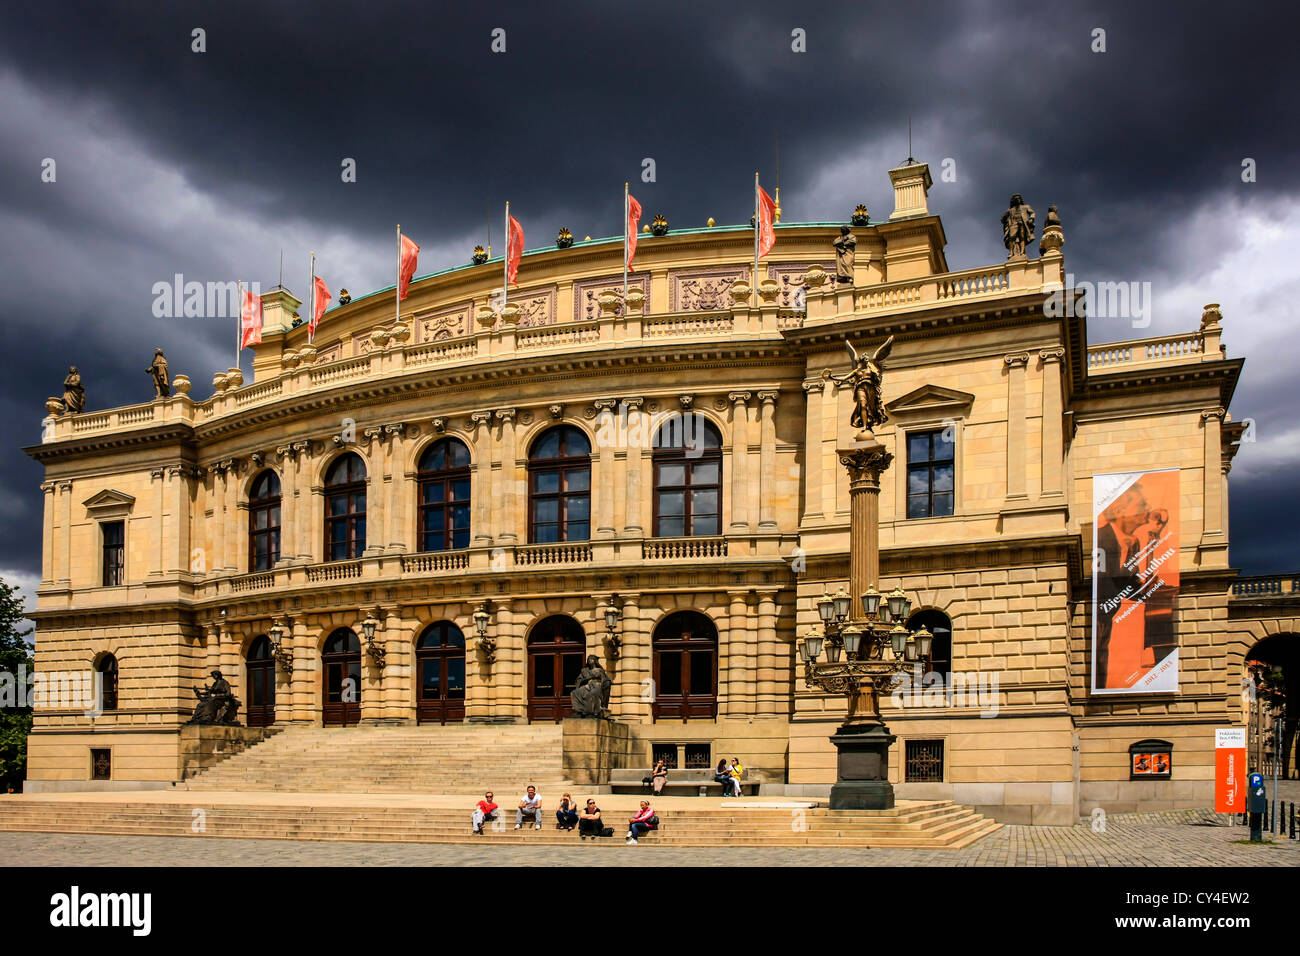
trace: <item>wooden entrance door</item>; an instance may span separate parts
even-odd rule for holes
[[[465,640],[460,629],[450,621],[440,621],[428,626],[418,639],[416,649],[417,669],[417,723],[433,722],[442,724],[464,721],[466,682]]]
[[[714,718],[717,712],[717,631],[709,618],[695,611],[681,611],[669,615],[656,627],[653,638],[655,692],[652,710],[655,718]]]
[[[324,676],[323,723],[327,726],[345,726],[358,724],[360,719],[362,686],[361,677],[361,656],[359,639],[351,629],[341,628],[331,634],[324,646],[322,655]]]
[[[575,688],[586,654],[585,634],[577,621],[566,615],[555,615],[537,623],[528,638],[529,682],[528,715],[530,722],[558,722],[572,713],[571,694]]]
[[[269,638],[260,634],[250,645],[246,660],[246,673],[247,695],[246,719],[248,727],[271,726],[275,720],[275,663]]]

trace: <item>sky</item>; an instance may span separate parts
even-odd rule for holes
[[[1292,40],[1300,16],[1284,4],[971,2],[431,4],[427,3],[104,3],[0,6],[0,283],[9,291],[3,326],[14,355],[0,390],[0,576],[31,595],[39,576],[42,469],[20,449],[38,442],[45,398],[59,394],[68,364],[80,367],[90,410],[149,400],[153,389],[144,371],[157,346],[202,399],[234,356],[234,320],[154,317],[155,282],[248,280],[273,287],[283,253],[285,286],[301,296],[315,250],[318,271],[356,296],[393,283],[394,223],[421,242],[420,275],[467,262],[474,243],[499,242],[502,202],[524,223],[530,248],[550,244],[562,225],[578,237],[619,235],[623,181],[632,181],[647,218],[662,213],[675,228],[749,221],[754,171],[781,190],[784,221],[844,221],[860,201],[880,220],[893,209],[887,170],[912,154],[932,166],[931,211],[943,217],[950,269],[972,268],[1004,260],[999,217],[1017,192],[1043,216],[1054,202],[1064,223],[1066,267],[1076,280],[1150,283],[1149,327],[1124,318],[1089,321],[1090,343],[1195,330],[1205,302],[1221,302],[1227,355],[1248,360],[1230,412],[1256,424],[1232,471],[1232,564],[1248,574],[1299,571],[1294,493],[1300,446],[1294,367],[1300,281],[1292,262],[1300,241],[1300,176]],[[356,162],[355,183],[340,174],[346,159]],[[654,182],[641,181],[646,159],[654,159]]]

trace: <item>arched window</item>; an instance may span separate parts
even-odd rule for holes
[[[917,629],[922,626],[926,627],[933,635],[930,654],[921,660],[922,673],[934,673],[945,676],[950,673],[952,661],[952,626],[950,618],[942,612],[935,610],[921,610],[911,615],[906,625],[909,630]]]
[[[591,445],[585,434],[575,426],[561,425],[547,430],[533,443],[528,461],[529,481],[529,541],[535,543],[570,541],[587,541],[590,537],[590,485]]]
[[[654,471],[654,536],[661,537],[716,535],[720,533],[722,468],[721,437],[716,427],[700,414],[672,416],[656,431],[652,455]]]
[[[118,662],[113,654],[105,654],[96,665],[96,669],[100,676],[101,685],[100,696],[100,705],[102,711],[115,711],[118,706]]]
[[[340,628],[333,631],[322,647],[323,676],[324,680],[323,723],[328,726],[357,724],[360,718],[362,689],[360,642],[355,632],[348,628]]]
[[[566,615],[554,615],[537,622],[527,637],[529,676],[528,716],[531,722],[551,721],[558,722],[573,712],[570,696],[575,688],[586,654],[586,637],[581,625],[573,618]]]
[[[438,621],[428,626],[422,633],[416,643],[417,677],[417,723],[433,722],[444,723],[464,720],[466,684],[465,638],[462,631],[451,621]]]
[[[341,456],[331,464],[325,478],[325,558],[329,561],[353,559],[361,556],[366,546],[366,468],[360,457],[353,452]]]
[[[716,628],[708,617],[696,611],[677,611],[665,617],[655,629],[652,640],[654,663],[655,694],[652,709],[655,718],[714,718],[717,712],[717,673],[718,639]]]
[[[271,642],[266,635],[259,635],[251,642],[246,658],[247,699],[246,720],[248,726],[268,726],[275,723],[275,664]]]
[[[267,469],[257,476],[250,487],[249,502],[249,570],[253,572],[271,570],[280,557],[281,491],[280,480],[273,470]]]
[[[470,538],[470,458],[468,448],[457,439],[443,438],[433,443],[422,455],[418,466],[420,551],[440,551],[468,547]]]

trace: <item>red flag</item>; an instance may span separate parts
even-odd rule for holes
[[[399,300],[406,299],[409,284],[417,267],[418,255],[420,247],[406,235],[402,235],[399,270]]]
[[[520,260],[524,244],[524,232],[521,225],[514,217],[509,216],[509,230],[507,246],[507,280],[512,285],[517,285],[516,279]]]
[[[642,207],[636,199],[628,194],[628,211],[627,234],[628,238],[627,257],[627,268],[629,272],[634,271],[632,265],[637,243],[637,232],[642,211]]]
[[[262,343],[262,324],[263,320],[262,299],[250,290],[245,289],[242,294],[241,313],[241,348]]]
[[[313,336],[327,305],[331,299],[331,295],[324,281],[320,276],[315,276],[315,300],[312,319],[309,328],[309,334]]]
[[[775,243],[775,233],[774,229],[775,215],[775,204],[771,197],[759,186],[758,191],[759,204],[757,226],[759,234],[758,257],[763,257],[772,249]]]

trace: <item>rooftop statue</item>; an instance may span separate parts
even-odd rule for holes
[[[1010,207],[1001,218],[1004,235],[1004,244],[1008,250],[1008,258],[1023,258],[1028,244],[1034,240],[1035,214],[1033,208],[1024,203],[1020,194],[1014,194],[1010,200]]]
[[[151,376],[156,392],[156,398],[168,397],[170,393],[170,387],[168,377],[168,366],[162,349],[155,349],[155,355],[150,367],[145,371]]]
[[[848,226],[841,226],[840,231],[841,235],[834,240],[833,245],[835,249],[837,281],[843,283],[853,283],[856,248],[856,239]]]
[[[73,365],[69,370],[69,374],[65,376],[63,402],[66,413],[82,413],[85,409],[85,394],[77,368]]]

